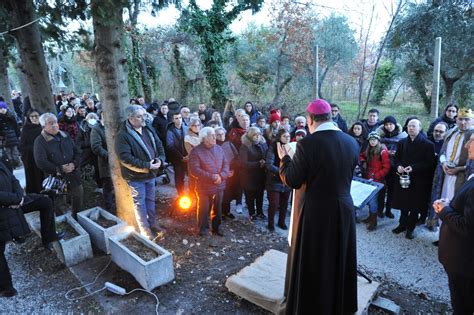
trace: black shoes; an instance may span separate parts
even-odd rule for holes
[[[283,230],[287,230],[288,228],[286,224],[284,223],[280,223],[276,224],[279,225],[277,226]]]
[[[391,209],[389,209],[385,211],[385,216],[388,218],[393,219],[395,216],[394,215],[391,211]]]
[[[44,248],[50,251],[54,250],[53,249],[53,243],[56,241],[58,241],[64,238],[65,234],[65,232],[63,231],[56,233],[56,237],[55,240],[47,243],[43,244]]]
[[[398,234],[402,233],[402,232],[406,231],[406,227],[404,226],[399,225],[399,226],[392,230],[393,233]]]
[[[406,239],[410,239],[411,240],[415,238],[415,235],[413,230],[407,230],[405,237]]]
[[[15,296],[18,293],[15,288],[11,287],[12,288],[4,289],[0,290],[0,297],[7,297],[7,298]]]
[[[266,216],[262,213],[258,213],[256,216],[260,219],[266,219]]]
[[[269,231],[272,232],[276,231],[275,230],[275,229],[274,225],[269,225],[267,226]]]
[[[230,213],[224,214],[223,213],[222,218],[225,219],[231,219],[231,220],[235,219],[235,217],[232,213],[228,212]]]
[[[225,235],[219,230],[214,230],[216,231],[211,231],[211,234],[214,236],[218,236],[222,237]]]
[[[439,240],[437,241],[432,242],[432,243],[434,246],[439,247]]]

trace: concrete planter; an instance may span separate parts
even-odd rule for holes
[[[72,266],[81,262],[89,258],[93,257],[92,249],[89,234],[79,225],[77,221],[73,219],[71,215],[67,214],[56,218],[56,224],[66,222],[76,231],[78,235],[72,238],[67,240],[63,239],[58,242],[53,242],[58,258],[67,266]]]
[[[117,265],[134,276],[134,277],[145,290],[150,290],[174,280],[174,274],[172,257],[171,253],[158,245],[142,236],[138,233],[134,231],[130,232],[126,232],[110,237],[109,241],[112,259]],[[149,261],[145,261],[120,242],[129,237],[133,237],[144,246],[159,254],[160,256]]]
[[[126,223],[117,217],[103,209],[99,207],[95,207],[90,209],[79,212],[77,216],[79,224],[89,233],[92,243],[105,253],[110,255],[109,241],[109,237],[124,232],[127,225]],[[96,221],[101,217],[107,220],[115,222],[116,224],[110,227],[103,227]]]

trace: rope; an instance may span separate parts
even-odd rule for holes
[[[15,28],[11,29],[7,31],[1,32],[0,35],[4,35],[10,32],[19,30],[20,29],[24,28],[30,25],[35,23],[41,19],[42,18],[38,18],[28,23]]]

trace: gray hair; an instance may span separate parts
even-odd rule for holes
[[[214,128],[215,132],[219,131],[223,131],[225,136],[226,132],[226,129],[222,127],[218,126]]]
[[[245,113],[245,110],[240,108],[235,111],[235,115],[236,117]]]
[[[57,121],[57,117],[54,114],[50,113],[44,113],[39,117],[39,121],[41,126],[44,127],[48,121],[53,119],[53,120]]]
[[[306,118],[303,116],[297,116],[295,119],[295,123],[299,122],[297,121],[302,121],[306,123]]]
[[[91,113],[93,112],[89,113],[88,113],[85,118],[87,120],[92,118],[93,119],[99,120],[99,118],[97,114],[95,113]]]
[[[201,121],[197,115],[195,117],[194,115],[190,117],[189,122],[189,126],[197,125],[201,125],[202,124]]]
[[[201,143],[203,142],[204,138],[208,136],[210,133],[215,134],[214,128],[210,127],[203,127],[199,132],[199,139]]]
[[[256,134],[260,135],[262,134],[260,129],[257,127],[251,127],[247,130],[246,134],[249,139],[252,139]]]
[[[140,110],[145,111],[145,110],[142,106],[138,105],[131,105],[127,107],[126,107],[125,111],[127,115],[128,119],[129,118],[133,116]]]

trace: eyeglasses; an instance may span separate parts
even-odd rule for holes
[[[448,110],[445,112],[457,113],[457,110]]]
[[[435,133],[444,133],[444,131],[442,130],[434,130]]]
[[[39,118],[39,115],[31,115],[28,117],[33,118]]]

